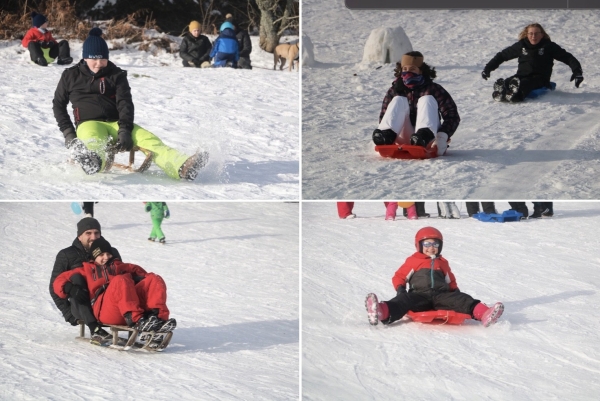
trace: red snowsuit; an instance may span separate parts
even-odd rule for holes
[[[144,312],[153,309],[159,309],[158,318],[164,320],[169,319],[169,311],[166,305],[166,285],[160,276],[153,273],[148,273],[141,267],[134,264],[124,263],[116,259],[114,259],[104,266],[98,266],[94,263],[84,262],[82,267],[63,272],[56,279],[53,286],[55,293],[62,298],[67,298],[68,294],[64,292],[64,286],[74,274],[80,274],[86,279],[94,314],[99,321],[105,324],[123,325],[127,323],[123,317],[126,312],[131,312],[132,319],[135,323],[141,318]],[[139,278],[143,279],[136,283]]]
[[[22,40],[22,46],[27,48],[30,41],[39,42],[51,42],[58,43],[53,37],[50,31],[46,30],[44,34],[37,28],[32,26],[27,32]]]

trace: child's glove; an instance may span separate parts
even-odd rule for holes
[[[399,286],[397,289],[397,296],[402,295],[400,294],[405,294],[407,293],[406,288],[405,286]]]
[[[151,210],[151,205],[149,204],[148,203],[145,207],[145,211],[148,212],[152,211]]]
[[[116,145],[117,150],[122,151],[130,151],[133,147],[133,142],[131,134],[131,131],[124,128],[120,128],[118,132],[118,137]]]
[[[63,131],[63,133],[65,140],[65,146],[68,150],[71,146],[71,142],[77,138],[76,132],[73,128],[69,127]]]
[[[170,217],[170,213],[168,209],[165,211],[164,218],[168,219]]]

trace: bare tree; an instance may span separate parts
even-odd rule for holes
[[[275,48],[279,43],[280,38],[284,31],[297,23],[294,10],[294,0],[256,0],[261,15],[260,19],[259,40],[259,45],[262,50],[273,53]]]

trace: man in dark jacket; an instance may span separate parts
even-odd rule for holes
[[[493,98],[497,101],[520,102],[533,90],[550,86],[550,80],[555,59],[568,65],[573,72],[570,81],[574,81],[577,89],[583,80],[582,68],[578,60],[571,54],[552,41],[541,25],[536,22],[525,27],[519,35],[519,41],[496,54],[484,68],[481,76],[486,80],[490,77],[490,73],[500,66],[503,62],[518,58],[518,69],[515,75],[505,79],[499,78],[494,85]]]
[[[135,146],[150,151],[153,162],[172,178],[194,180],[198,172],[208,161],[208,153],[200,152],[190,157],[166,145],[155,135],[134,123],[134,106],[126,72],[108,60],[109,54],[108,46],[102,37],[102,30],[93,27],[83,45],[82,60],[76,65],[64,71],[55,91],[53,102],[53,112],[59,127],[65,137],[65,146],[70,149],[74,160],[81,166],[86,174],[94,174],[104,170],[110,163],[110,157],[116,151],[129,151]],[[68,102],[72,103],[75,127],[67,111]]]
[[[232,14],[226,14],[226,21],[232,23],[235,27],[236,38],[238,42],[239,46],[239,53],[238,68],[245,69],[252,69],[250,54],[252,50],[252,45],[250,37],[246,29],[240,29],[239,25],[234,22]]]
[[[184,67],[189,67],[193,66],[198,67],[210,67],[210,53],[212,49],[212,45],[208,37],[201,34],[201,24],[196,21],[192,21],[189,25],[189,32],[184,35],[179,53]]]
[[[101,227],[99,222],[95,218],[87,217],[79,221],[77,225],[77,236],[70,247],[61,250],[57,254],[51,276],[49,287],[50,294],[53,300],[67,322],[74,326],[78,324],[77,322],[80,318],[88,326],[92,335],[104,337],[110,336],[107,332],[100,327],[94,315],[91,307],[87,284],[84,277],[79,275],[72,280],[73,284],[64,290],[69,294],[69,299],[62,299],[54,292],[53,285],[56,278],[62,273],[82,266],[83,262],[87,261],[91,258],[88,254],[90,247],[93,241],[101,236]],[[121,259],[118,249],[112,248],[111,254],[117,258]]]

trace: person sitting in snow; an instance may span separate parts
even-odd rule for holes
[[[32,61],[40,66],[46,66],[57,58],[57,64],[62,65],[66,65],[71,64],[73,60],[70,54],[70,49],[69,44],[66,40],[56,41],[48,29],[48,19],[43,15],[32,11],[32,28],[29,29],[22,40],[22,46],[28,49]]]
[[[422,53],[413,51],[403,55],[400,61],[396,65],[394,72],[396,78],[384,98],[377,128],[373,133],[372,137],[375,145],[408,144],[429,147],[437,146],[437,155],[443,155],[447,148],[448,139],[453,135],[459,125],[460,119],[456,105],[448,92],[440,85],[433,82],[437,75],[436,70],[425,63]],[[439,122],[441,116],[443,123]]]
[[[163,332],[172,331],[176,326],[176,320],[169,317],[170,313],[166,303],[166,285],[163,279],[158,275],[146,272],[143,268],[137,265],[123,262],[117,258],[113,257],[111,244],[103,237],[98,237],[90,246],[90,262],[85,261],[81,267],[60,274],[54,282],[53,288],[55,293],[61,298],[65,299],[75,292],[82,297],[88,297],[91,303],[94,314],[98,321],[110,325],[127,325],[136,329],[140,332]],[[101,328],[92,333],[92,342],[101,344],[113,337]],[[87,288],[78,283],[77,276],[83,277],[87,283]]]
[[[189,31],[184,36],[180,47],[179,54],[182,59],[183,67],[189,67],[193,66],[205,68],[211,66],[210,64],[212,45],[207,36],[201,34],[201,24],[196,21],[192,21],[189,25]]]
[[[245,69],[252,69],[250,57],[250,53],[252,52],[252,43],[248,31],[244,29],[240,29],[239,25],[235,23],[232,14],[227,14],[225,21],[229,22],[234,25],[235,29],[236,38],[238,42],[239,56],[238,64],[238,68]]]
[[[365,302],[370,324],[375,325],[380,321],[384,324],[390,324],[402,318],[408,311],[419,312],[434,310],[451,310],[461,313],[471,315],[473,319],[479,320],[486,327],[496,322],[503,313],[504,307],[502,303],[497,303],[490,307],[460,291],[447,260],[441,256],[443,241],[442,233],[433,227],[425,227],[416,232],[415,243],[416,250],[395,273],[392,282],[397,293],[396,297],[386,302],[378,302],[377,296],[372,293],[368,294]]]
[[[63,315],[65,321],[74,326],[78,325],[78,320],[82,320],[88,327],[92,334],[105,332],[100,326],[93,312],[87,292],[87,284],[84,276],[72,276],[72,282],[78,286],[68,288],[66,292],[68,295],[66,298],[58,296],[54,290],[54,285],[55,281],[61,274],[82,266],[84,262],[89,260],[88,256],[92,243],[101,236],[101,226],[98,220],[90,217],[87,217],[80,220],[77,224],[77,236],[71,246],[59,251],[56,257],[51,276],[49,287],[50,294],[57,307]],[[122,258],[116,248],[112,248],[110,252],[116,258]]]
[[[150,151],[154,162],[171,178],[194,180],[202,167],[207,163],[208,155],[203,152],[188,156],[166,145],[155,135],[134,123],[134,106],[126,72],[109,61],[109,52],[107,44],[101,36],[102,30],[93,27],[83,45],[82,60],[76,65],[63,72],[54,95],[53,110],[56,121],[65,138],[65,146],[70,149],[73,159],[80,164],[86,174],[95,174],[105,169],[108,156],[113,151],[129,151],[135,146]],[[72,104],[76,130],[67,111],[68,102]]]
[[[570,80],[574,82],[577,89],[583,81],[582,68],[578,60],[571,54],[549,39],[550,37],[539,23],[528,24],[520,33],[517,42],[498,53],[488,62],[481,74],[483,79],[487,80],[491,76],[491,72],[498,68],[504,62],[518,58],[518,68],[516,74],[505,79],[501,78],[495,82],[493,96],[495,101],[520,102],[532,91],[536,89],[550,87],[550,80],[555,59],[568,65],[571,69],[572,73]]]
[[[239,58],[239,45],[234,30],[235,28],[231,22],[225,21],[220,28],[220,35],[214,43],[210,55],[213,60],[213,67],[223,67],[230,66],[236,69]]]

